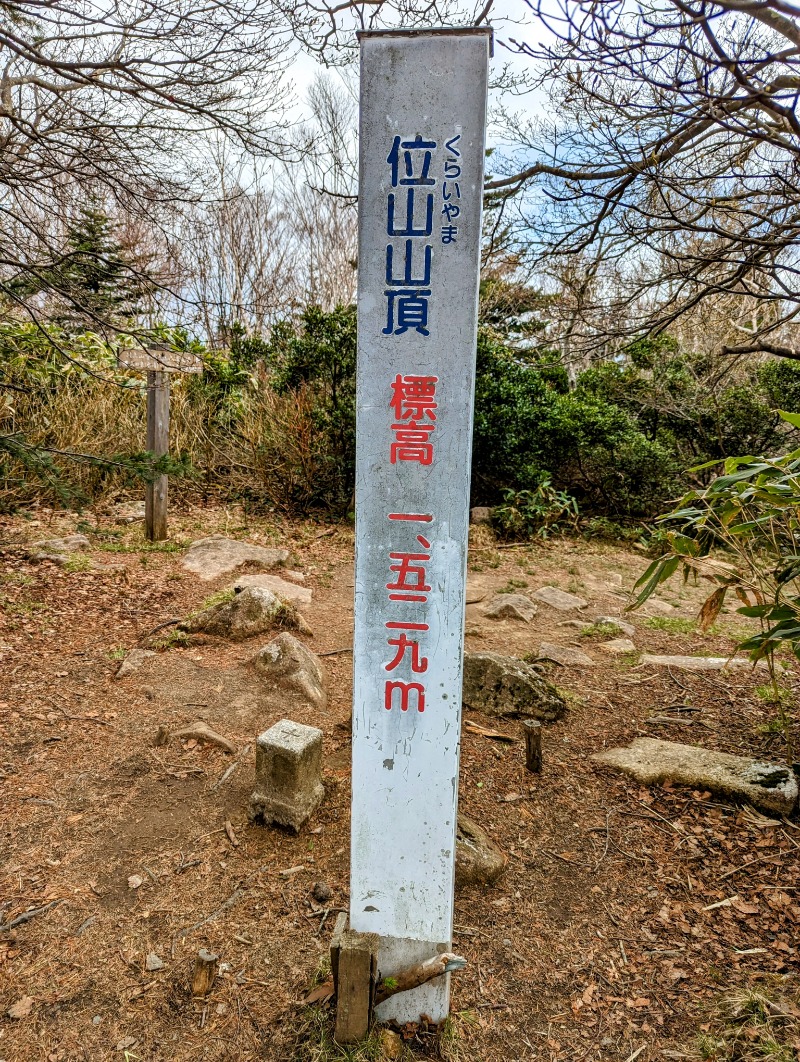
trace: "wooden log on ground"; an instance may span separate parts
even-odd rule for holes
[[[527,720],[523,723],[526,745],[526,767],[529,772],[540,773],[542,768],[542,748],[541,744],[542,732],[542,723],[534,720]]]
[[[373,1000],[377,969],[377,952],[379,940],[377,934],[362,934],[349,931],[342,934],[339,947],[337,985],[337,1012],[334,1038],[338,1044],[353,1043],[364,1039],[368,1033],[372,1015]]]
[[[399,993],[408,991],[444,974],[464,969],[467,961],[462,957],[448,952],[433,957],[403,971],[390,978],[384,979],[377,988],[375,994],[375,1006]]]

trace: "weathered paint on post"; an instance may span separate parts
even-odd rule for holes
[[[202,359],[196,354],[184,351],[175,351],[165,347],[153,347],[149,348],[134,348],[120,351],[118,357],[118,363],[120,367],[139,371],[154,372],[202,373],[203,369]]]
[[[361,33],[361,107],[360,138],[355,620],[350,929],[380,934],[379,969],[384,977],[451,947],[469,491],[488,58],[492,31],[476,29]],[[449,979],[442,978],[382,1003],[377,1015],[384,1019],[443,1021],[449,1009]]]

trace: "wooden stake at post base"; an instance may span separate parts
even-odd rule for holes
[[[168,373],[161,371],[148,371],[147,402],[147,449],[158,458],[168,454],[169,444],[170,389]],[[151,541],[161,541],[167,539],[168,477],[164,473],[147,484],[145,503],[145,521],[147,538]]]
[[[523,723],[524,727],[526,746],[526,767],[529,772],[536,773],[540,773],[542,768],[542,749],[541,745],[542,729],[542,724],[538,721],[528,720]]]
[[[348,931],[343,933],[339,942],[337,988],[337,1005],[335,1039],[338,1044],[352,1043],[365,1039],[370,1026],[377,973],[377,955],[379,939],[376,934],[361,934]]]

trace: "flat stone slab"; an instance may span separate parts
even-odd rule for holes
[[[281,577],[286,580],[298,584],[305,584],[305,573],[291,569],[283,568],[281,570]]]
[[[222,536],[211,536],[191,543],[181,562],[185,569],[197,575],[204,581],[209,581],[228,573],[245,564],[251,563],[265,569],[269,569],[281,566],[289,559],[289,551],[285,549],[262,547],[252,543],[229,539]]]
[[[798,800],[798,783],[791,768],[688,745],[650,738],[636,738],[630,746],[615,748],[592,755],[593,760],[615,768],[647,785],[670,782],[712,792],[735,800],[744,800],[759,809],[783,815],[790,814]]]
[[[494,619],[509,619],[530,622],[537,614],[538,608],[528,597],[518,594],[497,594],[482,612],[486,617]]]
[[[755,665],[749,658],[741,657],[699,657],[684,655],[660,655],[644,654],[641,659],[642,664],[671,667],[682,670],[699,671],[737,669],[751,669],[755,666],[763,668],[765,664],[762,660]]]
[[[59,538],[54,538],[42,540],[33,543],[26,549],[32,560],[39,561],[47,560],[62,564],[69,560],[70,554],[91,548],[91,543],[86,536],[79,534],[74,534]]]
[[[311,604],[313,594],[312,590],[274,575],[265,574],[240,575],[233,584],[233,589],[237,594],[249,587],[258,587],[267,589],[282,599],[298,606],[307,606]]]
[[[518,659],[489,652],[464,654],[463,703],[469,708],[496,717],[519,717],[549,721],[560,719],[566,708],[566,703],[554,686],[547,682],[535,668]]]
[[[540,659],[545,658],[565,666],[573,666],[586,667],[595,665],[595,661],[587,654],[576,647],[568,646],[560,646],[552,643],[544,642],[539,646],[538,655]]]
[[[138,648],[134,648],[128,653],[122,662],[115,675],[115,679],[121,679],[135,672],[140,669],[147,659],[155,657],[155,651]]]
[[[554,586],[545,586],[533,592],[532,596],[538,601],[560,611],[567,611],[585,608],[588,602],[581,597],[564,591]]]
[[[475,604],[485,599],[488,593],[487,589],[471,583],[467,580],[465,601],[466,605]]]
[[[43,551],[51,553],[69,553],[90,548],[90,541],[86,536],[79,534],[74,534],[59,538],[54,538],[41,540],[32,544],[31,549]]]
[[[679,613],[678,609],[670,603],[654,597],[651,597],[637,610],[646,617],[656,617],[661,616],[672,617]]]
[[[611,655],[624,656],[637,652],[637,648],[633,641],[629,638],[617,638],[599,644],[598,648]]]
[[[128,524],[136,522],[144,521],[146,517],[144,504],[131,506],[122,504],[114,507],[113,514],[116,523],[123,524]]]

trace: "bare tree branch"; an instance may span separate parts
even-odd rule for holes
[[[517,229],[542,271],[554,270],[558,259],[603,257],[591,300],[584,300],[586,346],[643,331],[664,331],[707,299],[736,298],[746,307],[760,306],[753,344],[770,334],[773,339],[755,349],[788,357],[800,298],[800,8],[783,0],[558,0],[528,0],[535,27],[543,23],[551,35],[544,44],[532,44],[522,36],[508,45],[533,62],[540,90],[549,92],[551,118],[526,123],[509,121],[509,135],[524,162],[486,180],[487,201],[512,198],[517,212]]]

